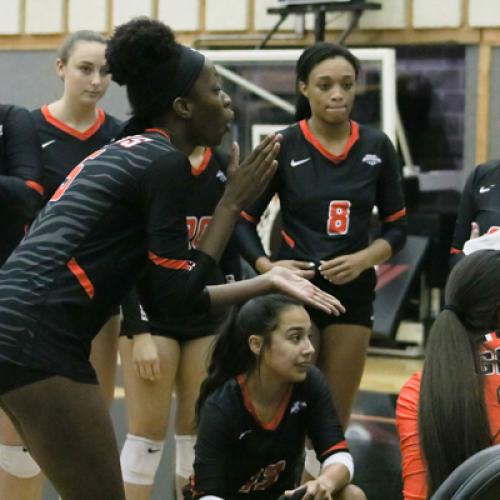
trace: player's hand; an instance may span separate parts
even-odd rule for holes
[[[354,254],[344,255],[337,257],[327,261],[321,261],[321,265],[319,267],[320,274],[328,281],[337,285],[342,285],[351,282],[361,274],[366,268],[364,259],[355,253]]]
[[[276,158],[280,148],[281,135],[270,134],[253,150],[247,158],[240,163],[240,153],[238,143],[233,143],[230,161],[227,169],[228,179],[222,201],[239,210],[243,209],[254,201],[264,190],[275,173],[277,168],[277,163]]]
[[[329,314],[333,314],[337,316],[345,312],[345,308],[337,298],[323,291],[307,280],[313,277],[315,271],[294,271],[280,266],[276,266],[263,276],[271,280],[271,286],[273,290],[288,295],[297,299],[305,304],[321,310]]]
[[[480,236],[480,232],[479,225],[478,226],[477,222],[473,222],[472,221],[471,226],[470,240],[477,238]]]
[[[332,500],[332,491],[334,491],[334,486],[331,481],[325,477],[319,476],[317,479],[307,482],[299,488],[295,490],[288,490],[284,492],[285,497],[293,497],[294,493],[300,490],[305,489],[302,498],[304,500]]]
[[[151,334],[147,333],[135,335],[133,339],[133,348],[132,357],[135,369],[138,375],[143,379],[151,381],[154,381],[160,378],[160,360],[157,346]]]

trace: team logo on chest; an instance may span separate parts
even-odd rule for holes
[[[303,410],[307,408],[307,403],[304,401],[295,401],[292,405],[290,410],[290,414],[296,414]]]
[[[373,154],[366,154],[361,161],[368,164],[372,166],[374,166],[381,163],[382,161],[377,155]]]
[[[224,172],[220,170],[218,170],[216,174],[216,177],[220,182],[225,183],[227,180],[227,178]]]

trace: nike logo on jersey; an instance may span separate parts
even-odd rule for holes
[[[495,188],[495,184],[492,184],[488,186],[481,186],[479,190],[479,193],[482,194],[489,192],[494,186]]]
[[[311,158],[309,157],[301,160],[296,160],[292,159],[290,162],[290,166],[293,168],[294,168],[307,162],[310,161]]]
[[[46,148],[56,141],[54,138],[53,140],[51,140],[41,144],[42,149],[45,149]]]
[[[382,161],[377,155],[373,154],[367,154],[363,157],[362,162],[367,163],[372,166],[374,166],[381,163]]]
[[[307,408],[307,403],[304,401],[295,401],[292,405],[290,410],[290,414],[296,414],[300,412],[302,410],[306,408]]]
[[[162,450],[160,449],[162,448],[155,448],[149,447],[148,449],[148,453],[156,453]]]
[[[216,177],[220,182],[225,183],[227,180],[227,178],[224,172],[220,170],[218,170],[217,174],[216,172]]]
[[[239,435],[238,440],[242,440],[244,437],[252,432],[251,428],[250,430],[247,430],[243,432]]]

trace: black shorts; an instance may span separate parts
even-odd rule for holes
[[[43,370],[31,368],[11,363],[0,363],[0,396],[8,392],[30,384],[50,378],[59,375],[55,373],[51,373]],[[80,377],[69,377],[76,382],[84,383],[97,384],[98,382],[96,377]]]
[[[312,283],[328,293],[339,299],[346,309],[346,313],[339,316],[329,315],[315,308],[307,307],[313,323],[317,326],[320,331],[330,325],[341,324],[358,325],[372,328],[373,324],[373,303],[375,296],[376,275],[373,269],[366,271],[353,281],[344,285],[334,285],[323,278],[319,273],[313,278]]]
[[[135,335],[143,333],[150,333],[154,335],[173,339],[179,342],[187,341],[214,335],[227,317],[226,313],[216,315],[209,313],[194,312],[188,315],[176,317],[165,317],[161,322],[149,321],[139,302],[138,297],[134,290],[126,296],[122,303],[122,307],[123,317],[120,331],[120,335],[131,339]]]

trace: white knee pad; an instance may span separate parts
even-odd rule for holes
[[[317,458],[314,450],[306,448],[305,453],[305,471],[311,476],[315,478],[319,476],[321,468],[321,464]]]
[[[188,479],[193,472],[193,466],[195,457],[194,448],[196,441],[196,436],[190,435],[175,435],[176,451],[176,475]]]
[[[126,483],[142,485],[152,485],[154,482],[154,478],[162,456],[164,441],[155,441],[128,433],[122,450],[120,459],[123,479]]]
[[[12,476],[25,479],[37,476],[40,472],[40,468],[26,448],[22,446],[11,446],[0,444],[0,467]]]

